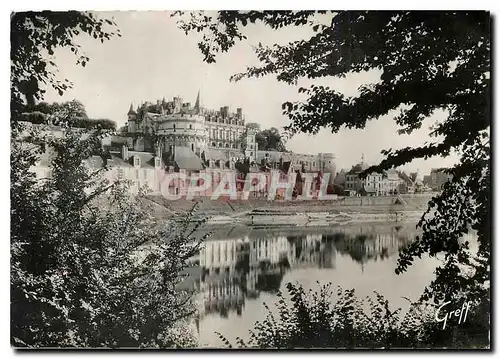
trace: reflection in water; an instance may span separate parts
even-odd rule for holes
[[[286,291],[284,287],[287,282],[298,282],[306,288],[314,288],[317,280],[322,283],[331,282],[344,288],[354,288],[359,298],[373,294],[374,290],[384,295],[395,309],[407,305],[406,297],[416,301],[434,276],[434,271],[439,262],[439,258],[424,258],[415,262],[405,274],[399,276],[394,273],[399,249],[408,246],[417,234],[414,224],[383,224],[382,223],[318,228],[306,228],[292,227],[285,229],[256,228],[242,227],[211,229],[212,234],[198,255],[193,260],[194,265],[188,269],[190,276],[182,284],[187,289],[195,289],[198,294],[199,314],[194,320],[201,346],[220,347],[221,342],[215,332],[219,332],[232,341],[238,336],[248,339],[248,330],[253,328],[255,321],[264,319],[266,312],[263,306],[264,301],[272,307],[278,290]],[[464,239],[473,244],[475,235],[471,234]]]
[[[362,267],[369,261],[383,261],[397,253],[399,249],[406,246],[414,237],[414,232],[398,227],[387,226],[379,228],[371,226],[358,226],[341,228],[328,228],[307,233],[312,229],[293,230],[288,232],[281,230],[246,230],[233,232],[228,235],[216,233],[207,241],[195,260],[199,265],[200,274],[191,276],[190,286],[196,288],[199,296],[199,320],[210,314],[216,314],[225,319],[232,312],[241,317],[245,307],[245,301],[258,298],[262,292],[274,294],[280,289],[284,275],[288,272],[303,268],[335,269],[337,255],[347,255]]]

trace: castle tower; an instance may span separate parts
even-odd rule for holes
[[[131,102],[130,108],[127,114],[128,116],[128,132],[133,133],[137,132],[136,131],[136,124],[137,114],[134,110],[133,108],[133,104]]]
[[[336,158],[334,154],[332,153],[319,153],[318,156],[320,164],[320,168],[323,173],[330,173],[329,181],[329,185],[333,185],[334,180],[336,175]]]
[[[257,153],[258,147],[258,146],[255,139],[256,135],[256,130],[252,128],[248,128],[246,131],[245,140],[245,156],[246,158],[250,158],[251,161],[255,161]]]

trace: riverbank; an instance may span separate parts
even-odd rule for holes
[[[223,225],[228,224],[250,226],[260,225],[275,226],[286,225],[305,226],[319,226],[365,222],[402,222],[418,220],[425,210],[432,194],[425,195],[390,196],[384,197],[341,197],[334,200],[322,201],[269,201],[262,199],[256,199],[244,201],[199,199],[194,201],[182,200],[170,201],[160,197],[150,197],[149,200],[154,204],[156,216],[170,220],[185,215],[196,205],[197,206],[196,217],[206,219],[208,225]]]

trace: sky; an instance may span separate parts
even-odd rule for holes
[[[184,101],[194,103],[200,90],[202,106],[213,110],[228,105],[232,111],[242,106],[246,122],[258,122],[262,128],[275,127],[280,129],[289,123],[287,117],[283,116],[281,106],[283,102],[304,99],[297,92],[298,87],[311,84],[312,80],[301,80],[297,86],[280,83],[272,76],[256,79],[245,79],[235,83],[228,81],[231,75],[244,71],[247,66],[259,64],[251,45],[283,43],[311,36],[311,30],[307,27],[292,27],[275,31],[258,24],[247,27],[248,39],[235,45],[230,52],[220,55],[215,64],[206,64],[197,46],[198,34],[186,34],[176,26],[176,19],[170,17],[170,12],[155,11],[123,12],[100,12],[98,16],[114,19],[122,34],[122,38],[116,37],[103,43],[87,36],[79,36],[76,40],[90,59],[85,68],[75,64],[77,59],[66,49],[57,50],[53,57],[59,68],[58,77],[70,79],[74,87],[60,96],[48,87],[44,100],[50,102],[77,99],[85,105],[89,118],[109,118],[120,126],[125,124],[130,104],[136,106],[145,101],[155,102],[165,97],[167,101],[176,96],[182,97]],[[337,159],[337,169],[349,169],[364,157],[366,163],[375,164],[384,158],[380,150],[424,144],[429,141],[429,125],[443,119],[444,114],[439,113],[425,121],[424,126],[410,135],[397,135],[397,126],[390,115],[368,123],[365,129],[343,129],[334,134],[327,130],[320,131],[317,135],[297,134],[286,142],[287,149],[299,153],[333,152]],[[359,85],[378,81],[380,73],[372,71],[367,73],[353,74],[341,79],[331,77],[313,81],[333,88],[347,95],[356,95]],[[456,162],[456,155],[446,158],[438,157],[427,160],[416,160],[404,166],[407,171],[418,171],[420,177],[429,173],[432,168],[446,167]]]

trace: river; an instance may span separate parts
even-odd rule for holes
[[[374,290],[385,296],[393,307],[407,307],[408,303],[403,297],[416,300],[433,277],[437,259],[429,258],[417,259],[405,274],[395,275],[398,251],[412,242],[417,234],[414,223],[365,224],[316,228],[304,228],[294,227],[276,228],[224,227],[210,229],[212,233],[195,261],[200,266],[194,266],[189,269],[191,275],[182,286],[196,289],[199,315],[195,321],[201,347],[220,347],[222,343],[215,332],[220,332],[232,342],[237,336],[247,339],[255,321],[264,319],[266,312],[263,302],[271,306],[276,300],[277,290],[285,291],[286,282],[297,282],[308,288],[318,288],[317,280],[322,284],[329,282],[345,289],[354,288],[359,297],[371,296]]]

